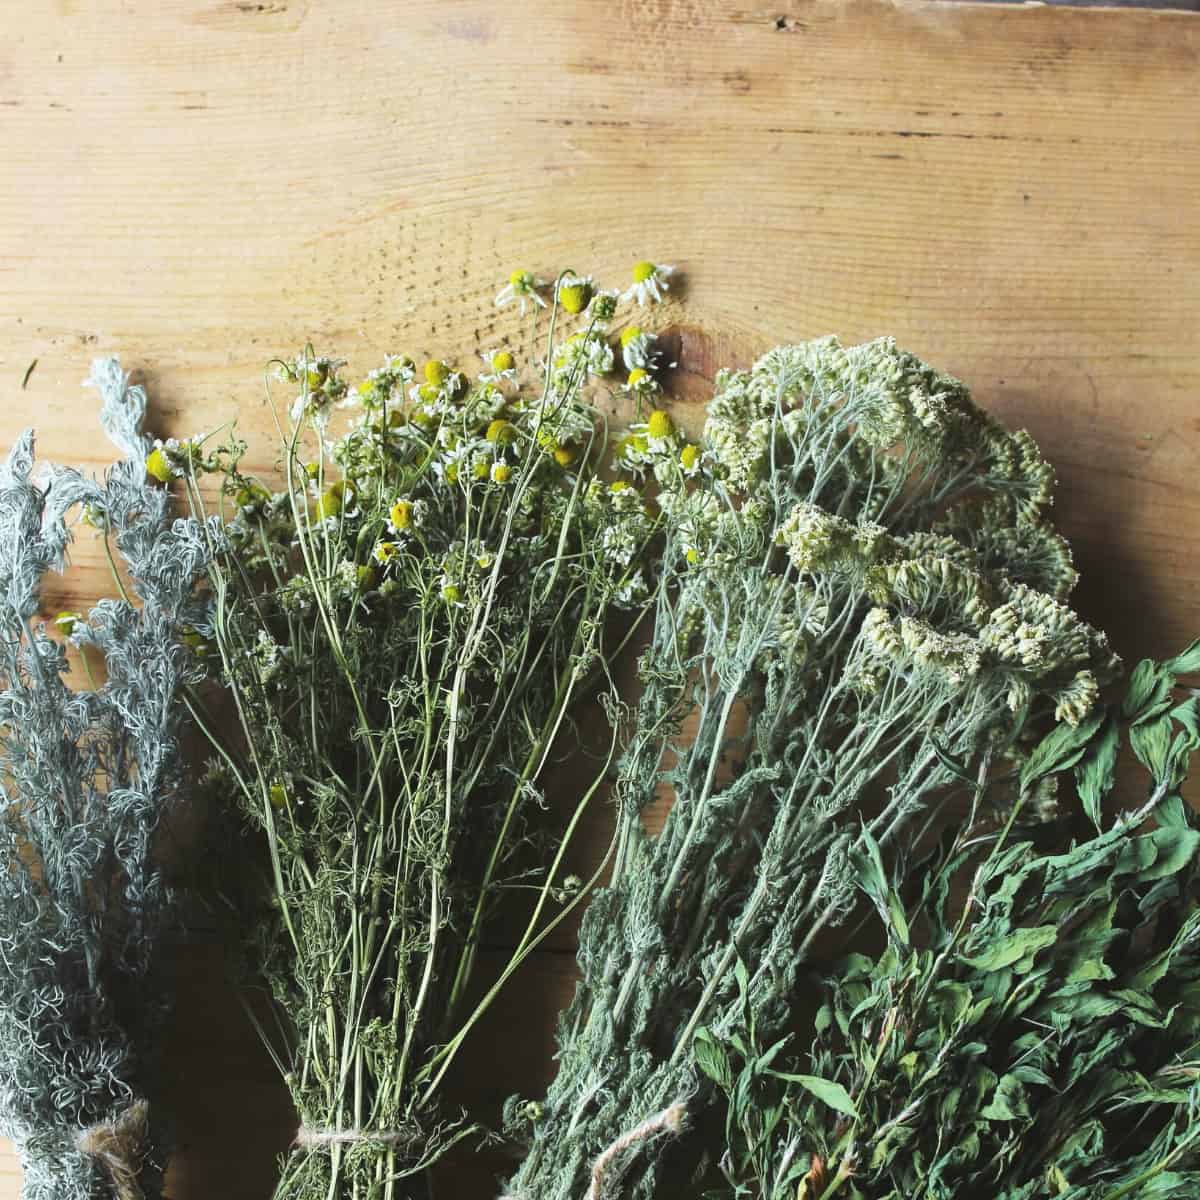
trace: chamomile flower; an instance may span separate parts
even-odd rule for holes
[[[624,364],[628,370],[641,369],[649,371],[655,369],[658,365],[659,355],[657,334],[643,330],[637,326],[629,326],[621,332],[620,343]]]
[[[596,290],[589,306],[589,315],[599,322],[606,322],[611,320],[616,312],[619,301],[619,292],[615,289],[608,290]]]
[[[502,461],[498,461],[493,463],[490,469],[490,478],[495,483],[503,485],[508,483],[512,474],[512,469],[510,465]]]
[[[490,352],[485,356],[487,363],[487,370],[478,376],[480,382],[496,385],[502,382],[515,382],[517,376],[515,358],[509,350],[503,348]]]
[[[675,432],[674,423],[668,412],[661,409],[654,409],[649,415],[646,425],[647,434],[652,440],[661,440],[671,437]]]
[[[512,443],[518,438],[518,429],[513,423],[503,418],[496,418],[489,423],[485,435],[485,440],[499,449]]]
[[[523,270],[512,271],[507,284],[495,296],[495,306],[502,307],[515,302],[519,304],[521,316],[525,315],[527,301],[540,307],[546,307],[546,302],[538,292],[547,285],[546,281],[536,278],[531,272]]]
[[[400,544],[390,540],[379,540],[372,550],[372,559],[380,565],[385,567],[394,561],[400,553]]]
[[[201,448],[205,435],[201,434],[194,438],[183,440],[172,438],[166,440],[156,439],[152,448],[146,459],[145,466],[147,475],[163,483],[192,474],[204,473],[212,465],[205,460]]]
[[[656,400],[660,393],[660,386],[656,378],[643,367],[635,367],[630,371],[624,386],[627,393],[637,401],[648,401],[652,403]]]
[[[305,419],[310,419],[322,430],[328,421],[330,411],[346,394],[347,384],[338,377],[338,372],[345,364],[345,360],[336,360],[325,356],[315,357],[302,355],[277,367],[276,376],[284,381],[301,384],[301,390],[290,407],[290,416],[293,424],[299,424]]]
[[[393,502],[389,509],[388,530],[395,535],[411,532],[418,516],[417,505],[407,497],[400,497]]]
[[[466,420],[473,426],[485,426],[501,415],[509,404],[509,398],[494,382],[481,381],[480,386],[474,389],[466,404]]]
[[[612,371],[614,364],[613,349],[606,339],[595,331],[574,333],[562,343],[554,357],[553,364],[557,382],[564,385],[581,372],[594,376],[606,375]]]
[[[690,443],[683,446],[680,452],[679,459],[681,469],[684,477],[693,477],[698,474],[701,468],[702,454],[700,446]]]
[[[70,638],[77,628],[84,620],[82,613],[75,611],[61,611],[54,617],[53,624],[62,632],[65,637]]]
[[[571,465],[578,459],[580,452],[579,448],[565,443],[548,428],[544,428],[537,434],[537,442],[540,448],[553,459],[560,466],[565,468]]]
[[[430,360],[424,364],[421,374],[423,381],[410,388],[409,396],[413,404],[419,407],[411,414],[411,419],[419,422],[419,414],[425,411],[432,419],[430,423],[448,415],[454,410],[454,402],[464,391],[466,384],[465,377],[442,360]]]
[[[157,443],[147,456],[145,463],[145,470],[147,475],[161,483],[167,483],[171,481],[174,475],[171,465],[160,443]]]
[[[592,276],[578,276],[567,274],[558,281],[556,296],[558,303],[568,314],[577,315],[583,312],[595,295],[595,284]]]
[[[675,271],[673,266],[642,260],[634,265],[632,285],[620,296],[622,300],[634,299],[641,306],[662,302],[669,287],[667,279]]]
[[[381,368],[372,369],[343,404],[357,403],[368,409],[378,408],[386,404],[396,391],[400,391],[415,379],[416,369],[412,359],[405,355],[387,355]]]

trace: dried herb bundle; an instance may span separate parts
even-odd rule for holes
[[[265,1032],[302,1122],[276,1194],[281,1197],[399,1196],[421,1191],[426,1169],[478,1127],[439,1106],[442,1081],[464,1040],[501,985],[579,897],[584,882],[563,872],[565,844],[606,773],[612,747],[568,802],[552,805],[565,830],[532,868],[516,859],[531,814],[550,804],[541,787],[557,738],[581,696],[617,703],[608,667],[650,594],[641,560],[656,527],[639,497],[600,481],[607,435],[583,391],[589,380],[614,365],[604,328],[617,303],[586,280],[569,276],[557,284],[544,371],[535,387],[523,386],[510,351],[494,351],[474,380],[439,360],[422,368],[397,355],[351,390],[335,361],[304,354],[277,372],[294,394],[280,467],[287,487],[274,493],[241,471],[239,446],[215,457],[198,442],[160,446],[162,469],[190,478],[219,464],[235,510],[211,573],[216,643],[244,738],[244,751],[227,753],[224,765],[270,855],[275,910],[259,929],[258,954],[282,1020],[277,1035]],[[483,982],[483,999],[466,1001],[482,933],[499,899],[519,888],[531,897],[526,927],[511,955]],[[330,437],[332,410],[349,405],[359,417],[343,437]],[[540,299],[538,280],[519,272],[509,289],[522,300]],[[578,333],[556,342],[560,313],[584,314]]]
[[[99,360],[90,379],[102,395],[101,424],[126,457],[98,484],[61,467],[34,476],[32,434],[20,437],[0,471],[0,805],[0,880],[0,1126],[18,1145],[24,1167],[24,1195],[31,1200],[126,1200],[159,1194],[163,1161],[158,1121],[146,1102],[167,995],[158,973],[162,934],[173,900],[158,865],[156,833],[182,792],[184,769],[177,740],[184,688],[197,674],[193,652],[179,640],[180,630],[204,623],[195,585],[206,564],[208,536],[191,520],[172,520],[170,497],[144,473],[150,442],[140,431],[147,400],[111,360]],[[117,549],[126,566],[135,597],[100,601],[87,616],[63,614],[58,621],[87,664],[89,654],[102,657],[107,681],[91,690],[70,690],[66,649],[36,621],[41,581],[48,569],[61,569],[69,541],[68,516],[75,509]]]
[[[883,340],[847,349],[828,339],[769,352],[749,371],[719,375],[702,440],[689,454],[665,429],[625,448],[626,466],[658,480],[666,541],[651,644],[640,662],[643,693],[619,772],[619,845],[612,882],[594,897],[584,919],[579,954],[582,982],[560,1026],[558,1074],[543,1103],[509,1102],[510,1129],[532,1128],[530,1148],[508,1191],[521,1200],[560,1200],[654,1194],[653,1140],[711,1100],[711,1086],[695,1070],[692,1047],[698,1031],[719,1039],[738,1025],[748,1004],[761,1037],[773,1038],[788,1019],[799,972],[817,935],[852,912],[864,877],[885,903],[882,851],[903,855],[957,795],[969,802],[995,762],[1021,753],[1016,741],[1028,720],[1085,720],[1114,662],[1105,642],[1060,602],[1075,581],[1067,548],[1043,519],[1052,497],[1052,473],[1026,433],[1009,434],[972,403],[964,387]],[[660,835],[646,837],[640,813],[664,784],[675,800]]]
[[[723,1092],[729,1146],[721,1164],[729,1185],[711,1194],[781,1200],[995,1197],[999,1200],[1117,1200],[1126,1197],[1184,1200],[1200,1193],[1200,826],[1178,793],[1200,741],[1197,692],[1178,690],[1178,675],[1200,672],[1200,643],[1167,663],[1143,662],[1133,674],[1123,707],[1097,711],[1083,726],[1055,731],[1028,760],[1018,780],[1000,788],[986,819],[961,829],[902,879],[884,884],[879,912],[887,947],[880,955],[849,955],[829,977],[810,1050],[789,1058],[784,1040],[764,1045],[744,979],[742,1025],[726,1038],[703,1037],[695,1043],[699,1062]],[[1036,782],[1073,767],[1081,800],[1097,831],[1057,852],[1043,848],[1062,841],[1062,829],[1031,822],[1030,797]],[[1130,749],[1150,777],[1143,795],[1122,793],[1125,810],[1105,828],[1099,806],[1113,788],[1121,745]]]

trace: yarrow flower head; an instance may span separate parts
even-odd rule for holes
[[[634,299],[638,304],[644,306],[654,303],[662,303],[669,288],[668,277],[674,273],[675,267],[668,265],[654,263],[648,260],[642,260],[635,264],[633,271],[633,283],[621,296],[622,300]]]
[[[547,286],[546,282],[534,276],[531,272],[524,270],[515,270],[511,274],[506,285],[500,289],[495,298],[495,306],[502,307],[515,302],[519,304],[521,314],[525,315],[527,302],[531,302],[539,307],[546,308],[546,302],[538,291]]]

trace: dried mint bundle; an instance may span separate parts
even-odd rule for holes
[[[190,519],[173,519],[169,494],[144,471],[151,443],[141,432],[147,399],[112,360],[97,360],[90,381],[102,394],[102,426],[124,455],[99,484],[63,467],[34,472],[32,433],[21,435],[0,470],[0,854],[0,1128],[17,1143],[24,1169],[24,1196],[31,1200],[128,1200],[159,1195],[164,1161],[162,1123],[148,1103],[157,1065],[157,1042],[169,998],[159,959],[173,899],[161,866],[160,830],[182,795],[186,774],[178,739],[185,688],[198,677],[196,660],[182,633],[204,624],[204,605],[196,596],[211,536]],[[68,687],[68,651],[37,619],[41,584],[47,570],[62,569],[74,510],[118,550],[133,594],[100,602],[86,615],[65,612],[56,620],[88,669],[104,665],[105,682],[79,692]]]
[[[1139,664],[1120,707],[1101,708],[1075,729],[1060,727],[1036,750],[989,816],[956,830],[902,879],[858,881],[877,901],[884,951],[850,954],[829,973],[807,1051],[792,1054],[787,1039],[766,1044],[743,981],[743,1019],[727,1036],[696,1041],[697,1061],[722,1092],[727,1144],[720,1164],[727,1183],[710,1194],[781,1200],[995,1197],[999,1200],[1118,1200],[1122,1197],[1186,1200],[1200,1191],[1200,822],[1179,794],[1200,741],[1197,691],[1179,688],[1179,676],[1200,673],[1199,642],[1172,660]],[[1038,781],[1073,769],[1078,795],[1095,831],[1075,841],[1036,820],[1031,802]],[[1145,789],[1117,767],[1123,752],[1144,767]],[[1120,812],[1106,825],[1099,807],[1115,808],[1110,793],[1120,798]]]

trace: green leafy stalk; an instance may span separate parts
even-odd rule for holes
[[[828,978],[810,1051],[786,1061],[784,1040],[764,1050],[748,1005],[737,1033],[697,1044],[697,1062],[725,1099],[727,1149],[720,1163],[729,1185],[710,1194],[778,1200],[838,1195],[851,1200],[987,1195],[1002,1200],[1117,1200],[1123,1196],[1183,1200],[1200,1190],[1200,827],[1178,792],[1200,743],[1195,693],[1179,691],[1178,676],[1200,670],[1199,643],[1167,663],[1142,662],[1132,674],[1123,706],[1097,712],[1083,738],[1051,733],[1024,764],[1024,783],[1074,769],[1080,797],[1097,832],[1056,852],[1044,850],[1048,829],[1014,821],[1020,800],[1003,827],[969,826],[910,876],[907,905],[889,884],[889,895],[921,940],[903,938],[895,922],[883,922],[888,946],[880,955],[851,954]],[[1125,807],[1106,828],[1098,804],[1112,808],[1113,766],[1121,747],[1138,759],[1149,778],[1144,793],[1121,796]],[[815,1090],[796,1069],[823,1081]],[[954,881],[970,879],[965,897]]]

